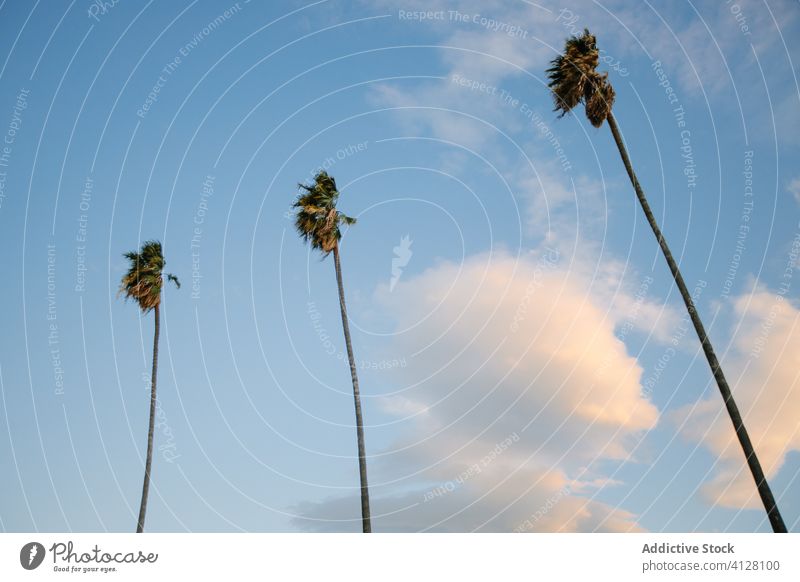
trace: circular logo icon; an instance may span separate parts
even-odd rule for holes
[[[45,557],[45,549],[43,545],[37,542],[29,542],[23,546],[20,552],[20,562],[23,568],[27,570],[33,570],[41,565]]]

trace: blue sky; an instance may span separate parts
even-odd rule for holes
[[[0,240],[6,251],[0,354],[0,463],[4,469],[0,521],[3,531],[132,531],[138,508],[146,440],[152,319],[115,296],[127,252],[149,238],[162,239],[169,268],[184,284],[164,295],[154,477],[147,517],[148,531],[358,531],[360,526],[353,407],[331,260],[322,261],[298,241],[287,213],[298,186],[322,166],[338,179],[341,210],[360,219],[342,242],[342,261],[365,413],[375,531],[767,531],[769,527],[679,296],[639,207],[607,128],[594,129],[579,112],[557,120],[543,73],[567,36],[588,27],[595,33],[617,95],[614,109],[639,176],[706,323],[790,529],[797,531],[800,515],[797,253],[800,246],[799,100],[796,2],[685,2],[345,2],[66,2],[55,5],[7,0],[0,4]]]

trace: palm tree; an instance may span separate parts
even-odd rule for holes
[[[144,314],[153,311],[155,317],[151,386],[149,423],[145,471],[140,508],[137,524],[137,533],[142,533],[144,526],[151,472],[154,434],[154,421],[157,400],[156,395],[161,293],[163,285],[163,269],[166,263],[163,256],[161,243],[157,241],[146,241],[139,252],[129,252],[124,255],[130,262],[130,268],[122,278],[118,295],[124,295],[125,299],[135,300]],[[180,288],[178,278],[171,274],[166,274],[166,278]]]
[[[352,381],[355,408],[361,496],[362,528],[364,533],[371,533],[371,525],[363,424],[359,386],[347,315],[340,259],[339,245],[341,237],[340,225],[354,225],[357,219],[349,217],[337,210],[336,205],[339,195],[334,178],[322,171],[315,176],[313,185],[298,184],[302,191],[292,206],[296,209],[295,225],[299,235],[315,249],[321,252],[324,258],[333,253],[342,322]]]
[[[728,412],[774,532],[783,534],[787,530],[750,439],[727,381],[675,260],[659,228],[635,173],[612,111],[615,93],[607,78],[608,73],[600,74],[595,70],[600,61],[595,37],[586,29],[581,36],[573,36],[566,41],[564,54],[551,61],[551,67],[546,71],[550,81],[549,85],[553,93],[555,108],[562,117],[582,102],[588,119],[594,127],[601,128],[603,120],[607,121],[626,170],[648,222],[658,242],[687,309]]]

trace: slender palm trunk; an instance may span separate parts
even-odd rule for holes
[[[139,515],[137,525],[137,533],[143,533],[146,512],[151,472],[154,435],[154,421],[156,410],[156,404],[157,400],[156,395],[158,358],[158,348],[160,325],[160,306],[156,305],[154,309],[155,326],[154,331],[153,358],[152,367],[150,408],[148,438],[145,471],[142,493]]]
[[[371,533],[371,524],[365,448],[363,423],[359,387],[355,361],[353,353],[346,307],[338,243],[333,250],[341,314],[345,340],[349,361],[352,380],[355,408],[358,449],[361,493],[362,527],[364,533]]]
[[[750,469],[773,530],[776,533],[786,533],[787,529],[776,503],[744,424],[740,413],[716,355],[695,307],[690,293],[685,284],[676,262],[673,257],[665,239],[660,230],[633,169],[613,114],[609,113],[607,120],[627,172],[648,222],[660,246],[687,309],[724,402]]]

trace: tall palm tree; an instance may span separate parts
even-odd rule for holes
[[[143,532],[150,483],[154,433],[154,422],[157,400],[156,396],[161,293],[165,276],[180,289],[180,284],[176,276],[162,273],[166,263],[163,256],[161,243],[157,241],[145,241],[139,252],[129,252],[124,255],[131,264],[121,281],[119,294],[136,302],[144,314],[153,311],[155,320],[154,333],[149,423],[145,471],[140,508],[137,524],[137,533]]]
[[[371,526],[364,433],[359,386],[347,315],[341,267],[339,246],[342,234],[339,225],[354,225],[356,220],[338,211],[336,207],[339,194],[334,178],[322,171],[315,176],[313,185],[298,184],[302,191],[292,206],[296,208],[295,225],[298,233],[312,248],[321,252],[324,258],[333,253],[341,316],[353,387],[355,409],[361,495],[362,529],[364,533],[371,533]]]
[[[612,110],[615,93],[607,78],[608,73],[598,73],[599,56],[595,37],[586,29],[581,36],[573,36],[566,41],[564,53],[551,62],[551,66],[547,71],[556,109],[562,117],[580,103],[584,104],[587,117],[594,127],[601,127],[603,121],[607,121],[626,170],[648,222],[658,242],[687,309],[728,412],[774,532],[783,534],[787,530],[750,439],[727,381],[675,260],[657,223],[634,171]]]

